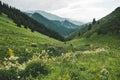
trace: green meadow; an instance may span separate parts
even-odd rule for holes
[[[83,37],[77,37],[70,41],[64,42],[59,41],[37,32],[31,32],[30,28],[26,29],[22,26],[23,27],[17,27],[17,25],[10,19],[5,14],[1,14],[3,15],[0,15],[0,80],[120,80],[120,37],[112,34],[100,35],[96,33],[92,34],[89,38]]]

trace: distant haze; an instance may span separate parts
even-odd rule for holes
[[[111,12],[116,8],[120,6],[120,0],[0,0],[3,2],[7,3],[12,6],[17,8],[23,11],[28,10],[41,10],[49,12],[62,17],[67,18],[71,18],[71,19],[83,22],[88,22],[92,21],[93,18],[99,19],[103,17]]]

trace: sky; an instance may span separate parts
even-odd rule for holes
[[[61,17],[68,18],[79,21],[84,22],[90,22],[94,19],[92,18],[96,18],[97,20],[105,16],[110,13],[115,9],[118,7],[120,7],[120,0],[0,0],[3,2],[7,3],[12,6],[17,8],[23,11],[28,10],[42,10],[47,12],[52,13]]]

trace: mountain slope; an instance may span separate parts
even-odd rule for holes
[[[0,15],[0,64],[0,79],[5,80],[16,80],[19,78],[22,80],[29,80],[27,79],[36,80],[62,80],[63,78],[66,80],[81,80],[79,79],[86,80],[106,80],[104,79],[119,80],[120,78],[120,63],[120,56],[119,52],[120,48],[120,40],[115,36],[108,36],[104,35],[94,36],[90,38],[81,38],[79,37],[70,41],[65,44],[64,43],[48,37],[44,35],[37,32],[32,32],[28,29],[17,27],[15,23],[4,14]],[[52,56],[49,54],[55,54],[55,51],[57,47],[57,51],[58,51],[62,50],[59,56]],[[12,59],[8,53],[10,54],[9,49],[13,51],[14,56]],[[63,53],[63,49],[65,49],[68,51],[65,53]],[[52,52],[48,50],[53,50]],[[65,46],[67,47],[62,47]]]
[[[62,18],[53,14],[43,11],[39,10],[34,10],[36,11],[24,11],[27,13],[32,13],[30,14],[38,13],[42,15],[44,17],[50,20],[54,20],[63,21],[66,19],[64,18]]]
[[[96,22],[97,23],[92,25],[92,29],[85,34],[91,34],[95,32],[98,34],[114,34],[119,35],[120,34],[119,29],[120,31],[120,7],[119,7],[116,9],[111,13],[103,18]]]
[[[8,18],[7,15],[3,14],[1,14],[0,17],[0,59],[2,59],[6,56],[8,56],[8,53],[7,52],[8,48],[11,48],[15,50],[16,55],[20,55],[20,57],[23,57],[23,61],[26,57],[26,59],[30,58],[30,55],[31,55],[37,51],[38,51],[42,52],[41,51],[46,49],[50,46],[55,46],[56,48],[62,46],[63,44],[62,42],[54,39],[42,34],[35,31],[36,32],[31,32],[31,30],[29,29],[25,29],[24,26],[20,27],[17,26],[12,20],[13,19]],[[25,51],[26,49],[31,50],[31,54],[27,54],[26,53]],[[58,49],[57,51],[59,51]]]
[[[57,21],[55,20],[60,21],[65,21],[66,20],[72,23],[73,24],[78,25],[82,25],[84,23],[81,22],[69,19],[60,17],[50,13],[44,11],[38,10],[34,10],[36,11],[26,11],[24,12],[29,13],[29,16],[31,14],[38,13],[49,20],[53,20]]]
[[[99,35],[103,35],[101,34],[105,35],[109,34],[118,35],[119,37],[120,33],[120,7],[117,8],[111,13],[99,20],[94,24],[91,23],[89,24],[84,25],[84,27],[77,31],[73,33],[68,37],[70,38],[71,37],[72,38],[76,36],[83,36],[90,37],[92,34],[97,33]]]
[[[56,32],[50,29],[49,29],[43,25],[44,24],[39,23],[26,15],[27,14],[22,13],[20,10],[13,8],[10,6],[9,6],[6,4],[0,2],[0,12],[2,13],[6,13],[4,14],[8,15],[8,17],[12,19],[17,25],[17,26],[21,27],[22,24],[25,28],[30,28],[32,32],[37,31],[50,37],[52,37],[63,41],[65,39],[63,37]]]
[[[59,41],[39,33],[35,31],[36,32],[31,32],[30,28],[25,29],[24,26],[19,27],[14,23],[12,19],[8,18],[8,16],[2,13],[0,16],[0,79],[3,80],[64,80],[115,80],[119,80],[120,78],[120,43],[120,38],[118,38],[118,35],[114,35],[110,36],[106,35],[98,35],[94,34],[89,38],[82,37],[77,37],[77,38],[65,43]]]
[[[44,17],[38,13],[35,13],[30,16],[35,20],[36,20],[41,23],[43,24],[48,28],[53,30],[57,32],[63,36],[67,36],[68,35],[77,29],[79,26],[73,24],[68,21],[62,21],[64,22],[56,21],[49,20]]]

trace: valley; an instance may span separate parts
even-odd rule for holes
[[[83,28],[79,29],[68,35],[65,39],[60,35],[53,31],[48,28],[43,28],[47,25],[42,25],[44,24],[38,23],[30,18],[24,18],[22,13],[16,13],[22,17],[17,17],[20,21],[20,27],[18,24],[19,21],[17,22],[14,21],[16,18],[14,19],[10,18],[6,12],[4,8],[1,10],[0,8],[0,80],[119,80],[120,78],[120,43],[120,31],[119,33],[120,27],[120,10],[119,6],[116,10],[111,13],[100,20],[96,21],[96,23],[94,24],[90,24],[93,26],[89,29],[89,25],[83,27]],[[25,26],[25,24],[22,20],[26,21],[30,21],[32,23],[29,25]],[[11,13],[15,15],[16,12],[13,9],[14,13]],[[33,26],[31,28],[31,25],[35,25]],[[32,29],[35,31],[30,30]]]
[[[82,28],[82,26],[80,26],[84,24],[81,23],[81,25],[74,24],[74,22],[70,22],[69,20],[61,18],[60,17],[56,18],[56,16],[49,13],[41,12],[35,12],[33,13],[29,12],[25,12],[26,14],[32,18],[40,23],[44,24],[47,28],[51,29],[57,32],[61,35],[65,37],[67,36],[78,29]],[[51,18],[47,17],[50,16],[51,16]]]

